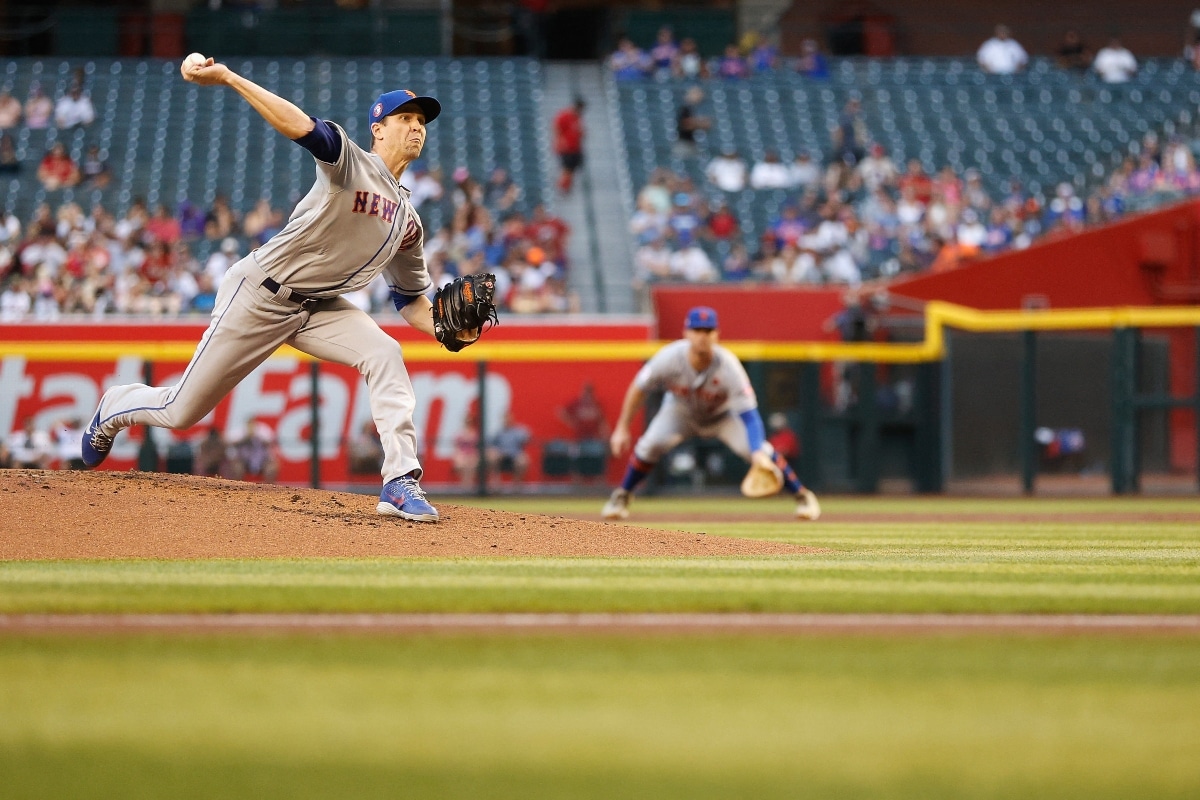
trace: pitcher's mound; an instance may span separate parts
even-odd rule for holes
[[[376,514],[377,496],[260,485],[212,478],[158,473],[0,470],[0,560],[119,558],[197,559],[201,558],[430,556],[730,556],[803,554],[815,549],[782,543],[742,539],[452,505],[431,496],[442,517],[439,523],[417,523]]]

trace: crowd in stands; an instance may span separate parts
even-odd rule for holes
[[[64,314],[173,316],[211,313],[221,279],[232,264],[280,230],[286,222],[284,211],[262,198],[244,213],[230,207],[227,197],[219,193],[206,210],[186,201],[173,208],[161,203],[152,209],[138,198],[119,217],[99,203],[86,210],[78,202],[42,203],[26,221],[0,208],[0,321],[53,320]],[[521,209],[522,190],[501,167],[480,183],[461,167],[444,186],[440,173],[417,164],[406,182],[419,209],[441,203],[449,224],[426,233],[425,251],[435,289],[460,274],[490,270],[497,275],[498,291],[506,311],[535,314],[578,310],[578,300],[566,285],[568,226],[539,205],[526,214]],[[371,286],[347,298],[371,313],[393,313],[385,280],[381,275]]]
[[[1173,136],[1164,143],[1149,133],[1102,184],[1080,197],[1071,183],[1060,183],[1047,199],[1029,193],[1014,179],[999,197],[987,190],[977,169],[967,169],[961,175],[948,165],[931,175],[917,158],[898,166],[879,143],[869,143],[861,160],[840,156],[820,165],[807,153],[800,153],[788,164],[770,150],[752,166],[733,149],[716,155],[704,166],[705,185],[699,186],[690,175],[660,167],[638,193],[630,229],[636,241],[635,286],[640,289],[653,282],[759,281],[782,284],[859,284],[863,281],[928,270],[945,271],[974,258],[1029,246],[1036,238],[1077,232],[1087,226],[1111,222],[1152,194],[1176,198],[1200,194],[1200,175],[1189,141]],[[743,242],[741,225],[728,200],[749,191],[782,191],[784,200],[756,242]]]
[[[693,46],[674,45],[670,28],[661,29],[655,47],[644,53],[625,38],[610,62],[617,80],[643,79],[655,75],[692,80],[678,113],[676,155],[700,168],[676,172],[661,166],[638,192],[630,228],[636,241],[635,288],[658,282],[757,281],[782,284],[857,284],[902,273],[949,270],[971,259],[1029,245],[1039,237],[1059,235],[1115,219],[1150,196],[1181,197],[1200,193],[1200,180],[1190,142],[1175,135],[1163,144],[1153,132],[1131,146],[1130,155],[1103,181],[1079,197],[1072,183],[1061,183],[1046,196],[1028,192],[1015,178],[998,194],[988,190],[978,169],[956,170],[947,164],[931,175],[919,159],[897,165],[864,124],[859,98],[852,96],[830,128],[829,154],[766,152],[753,163],[735,149],[705,154],[695,134],[713,125],[703,111],[705,77],[735,78],[781,65],[777,53],[764,39],[751,38],[693,70],[682,58]],[[1074,32],[1069,32],[1058,54],[1061,67],[1091,69],[1107,83],[1129,80],[1138,64],[1116,38],[1094,56]],[[981,69],[996,73],[1022,70],[1029,58],[1004,25],[977,53]],[[732,210],[746,194],[765,191],[783,198],[762,235],[745,242],[741,221]],[[791,66],[827,77],[829,67],[813,42]]]

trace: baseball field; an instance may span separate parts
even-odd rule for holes
[[[601,524],[598,497],[433,498],[444,515],[438,526],[377,518],[370,496],[147,474],[4,472],[0,482],[0,772],[3,797],[264,797],[863,798],[1200,797],[1200,501],[1190,497],[1084,498],[822,497],[825,514],[818,523],[798,523],[785,499],[751,501],[731,496],[637,498],[629,524]]]

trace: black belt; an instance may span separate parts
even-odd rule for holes
[[[305,295],[289,290],[290,293],[288,299],[302,306],[306,306],[318,303],[321,298]],[[283,286],[269,276],[262,281],[261,286],[274,294],[278,294]]]

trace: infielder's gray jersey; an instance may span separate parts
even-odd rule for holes
[[[635,386],[644,391],[659,390],[667,393],[664,403],[681,403],[686,414],[699,424],[709,423],[728,413],[736,415],[757,407],[756,396],[746,371],[738,358],[720,345],[713,345],[713,361],[704,372],[698,373],[692,367],[688,359],[689,341],[679,340],[664,347],[645,364],[635,378]]]
[[[688,358],[690,343],[686,340],[679,340],[664,347],[645,364],[634,379],[634,384],[643,391],[661,390],[665,392],[663,404],[634,447],[634,455],[644,462],[655,463],[684,438],[695,436],[719,438],[742,458],[750,459],[750,450],[745,425],[739,416],[742,412],[757,408],[756,396],[745,369],[737,357],[721,346],[714,344],[712,364],[701,373],[693,369]]]
[[[408,194],[387,169],[382,159],[350,141],[342,126],[329,122],[343,143],[338,161],[330,165],[316,158],[316,182],[296,206],[286,226],[252,255],[266,274],[298,293],[320,297],[330,297],[355,291],[368,285],[383,270],[393,292],[414,297],[431,289],[431,281],[423,257],[423,229]]]

